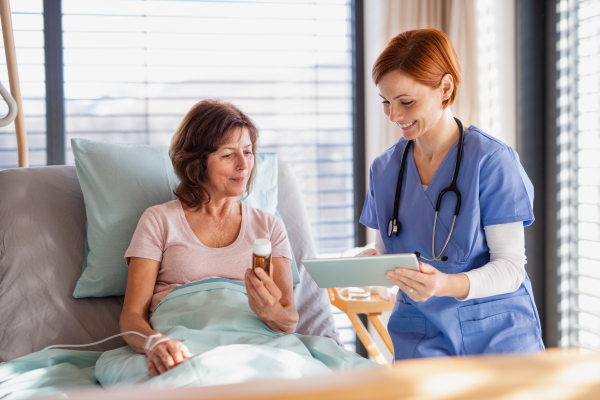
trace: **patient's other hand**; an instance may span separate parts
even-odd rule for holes
[[[152,377],[154,377],[166,372],[184,361],[191,356],[191,354],[186,346],[178,340],[171,339],[169,340],[158,344],[148,355],[147,363],[149,372]]]
[[[368,248],[355,255],[355,257],[377,256],[379,255],[379,253],[376,249],[372,248]]]
[[[298,322],[298,315],[293,305],[282,301],[282,292],[271,277],[259,268],[247,270],[245,278],[249,306],[266,324],[271,330],[287,334],[293,333]]]
[[[250,269],[246,270],[246,286],[250,308],[260,317],[263,319],[272,319],[273,315],[277,313],[278,305],[280,308],[280,301],[282,297],[282,292],[268,274],[266,274],[257,267],[255,272]],[[260,278],[256,276],[260,274]]]

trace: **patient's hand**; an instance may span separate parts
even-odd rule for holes
[[[294,333],[298,320],[298,315],[293,304],[289,304],[282,300],[282,292],[271,277],[259,268],[253,270],[249,268],[246,272],[245,280],[249,306],[267,325],[270,329],[287,334]]]
[[[372,248],[368,248],[355,255],[355,257],[375,256],[378,256],[379,254],[379,253],[376,249]]]
[[[178,340],[171,339],[157,345],[148,355],[147,363],[149,372],[152,377],[154,377],[171,369],[184,361],[191,356],[191,354],[186,346]]]

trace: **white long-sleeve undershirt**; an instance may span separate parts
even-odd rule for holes
[[[496,225],[491,225],[484,227],[485,235],[490,252],[490,262],[479,268],[464,273],[470,280],[470,290],[468,296],[460,301],[514,292],[520,287],[525,277],[525,268],[526,260],[524,242],[524,231],[523,222],[518,222]],[[375,249],[381,254],[387,254],[383,242],[380,231],[376,234]]]

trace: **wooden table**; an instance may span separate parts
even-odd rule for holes
[[[341,295],[337,289],[327,289],[331,304],[335,306],[346,314],[350,320],[359,338],[369,353],[378,364],[389,366],[385,358],[372,338],[369,332],[358,316],[358,314],[366,314],[368,319],[381,337],[392,355],[394,354],[393,346],[391,338],[386,328],[381,321],[380,316],[383,312],[392,310],[395,302],[395,295],[388,300],[382,298],[378,295],[371,295],[369,300],[353,300]]]

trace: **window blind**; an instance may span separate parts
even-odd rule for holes
[[[580,348],[584,351],[600,351],[600,0],[567,0],[558,2],[557,49],[559,53],[557,86],[559,91],[558,107],[559,145],[559,199],[560,239],[561,345]]]
[[[311,222],[318,253],[338,253],[354,246],[354,230],[352,124],[352,75],[350,2],[346,0],[319,0],[308,3],[289,1],[218,1],[62,0],[64,57],[65,125],[67,163],[74,163],[69,140],[74,137],[105,141],[168,145],[180,121],[193,104],[205,98],[221,98],[237,105],[260,125],[259,151],[277,153],[280,161],[290,163],[297,176]]]
[[[11,2],[12,19],[20,84],[27,136],[30,153],[30,163],[31,167],[46,165],[45,73],[44,64],[44,53],[43,4],[42,0],[20,0]],[[17,145],[14,122],[4,127],[0,127],[0,169],[14,168],[18,166]],[[0,80],[6,89],[10,91],[3,40],[0,44]],[[5,116],[9,110],[4,101],[0,99],[0,116]]]

